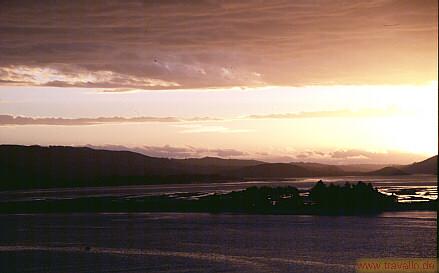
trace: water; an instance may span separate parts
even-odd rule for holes
[[[355,262],[357,258],[408,257],[436,257],[436,212],[418,211],[385,213],[374,217],[346,216],[333,217],[327,216],[204,214],[191,213],[47,214],[0,215],[0,272],[49,272],[53,273],[110,272],[313,272],[355,272]],[[370,182],[384,193],[396,193],[402,201],[437,199],[437,176],[400,176],[395,177],[323,177],[278,181],[255,181],[220,183],[151,185],[118,187],[25,190],[0,192],[0,201],[73,198],[89,196],[111,196],[123,198],[161,194],[193,196],[244,189],[251,186],[273,186],[290,185],[306,191],[319,180],[340,184],[359,181]]]
[[[412,212],[385,213],[376,217],[343,216],[339,217],[322,216],[205,214],[189,213],[131,213],[109,214],[52,214],[0,215],[0,272],[58,272],[62,273],[99,272],[274,272],[355,272],[355,262],[356,258],[391,257],[436,257],[436,212]]]
[[[248,187],[255,186],[294,186],[301,190],[308,190],[320,179],[328,183],[343,184],[347,182],[355,183],[359,181],[371,183],[381,191],[389,194],[394,193],[399,197],[401,201],[425,201],[437,198],[437,176],[433,175],[408,175],[406,176],[388,176],[384,177],[370,176],[326,177],[302,178],[275,181],[271,180],[265,181],[244,181],[221,183],[172,184],[158,185],[125,186],[117,187],[101,187],[69,188],[57,189],[6,191],[0,192],[0,201],[34,200],[72,198],[98,196],[129,197],[144,196],[162,194],[191,193],[195,193],[200,196],[206,194],[228,192],[234,190],[242,190]],[[403,192],[402,189],[411,189],[411,192]]]

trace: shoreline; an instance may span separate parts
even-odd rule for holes
[[[272,208],[274,209],[249,209],[237,208],[218,209],[214,207],[205,205],[208,203],[197,200],[189,200],[177,199],[161,196],[150,196],[152,197],[127,199],[123,198],[95,197],[91,198],[61,199],[55,200],[51,199],[43,200],[0,202],[0,214],[50,213],[139,213],[143,212],[172,213],[199,213],[222,214],[226,213],[272,215],[331,215],[335,216],[344,215],[376,215],[385,212],[408,211],[438,211],[438,205],[437,200],[418,202],[398,202],[391,206],[381,209],[367,209],[351,210],[344,208],[323,208],[312,205],[305,205],[298,208],[284,209]]]

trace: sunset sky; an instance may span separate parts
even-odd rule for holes
[[[437,1],[412,0],[338,1],[305,0],[301,1],[211,1],[18,1],[2,1],[0,9],[0,142],[6,144],[71,145],[133,150],[152,156],[185,158],[190,157],[215,156],[227,158],[252,158],[278,162],[311,161],[337,164],[346,163],[410,163],[437,154],[438,144],[438,40]]]

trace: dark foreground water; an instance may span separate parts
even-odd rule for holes
[[[385,213],[376,217],[345,216],[341,217],[322,216],[264,215],[250,215],[170,213],[77,214],[60,214],[0,215],[0,272],[136,272],[313,272],[355,272],[355,262],[356,258],[389,257],[436,257],[436,212],[415,212]]]

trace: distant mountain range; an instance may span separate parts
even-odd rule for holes
[[[290,163],[270,163],[254,160],[225,159],[212,157],[183,159],[156,158],[129,151],[118,151],[98,150],[82,147],[52,146],[48,147],[11,145],[0,145],[0,189],[63,187],[123,185],[165,183],[183,183],[203,181],[225,181],[241,179],[256,179],[355,175],[383,175],[437,174],[437,155],[426,160],[408,165],[389,166],[377,165],[330,165],[315,163],[294,162]]]

